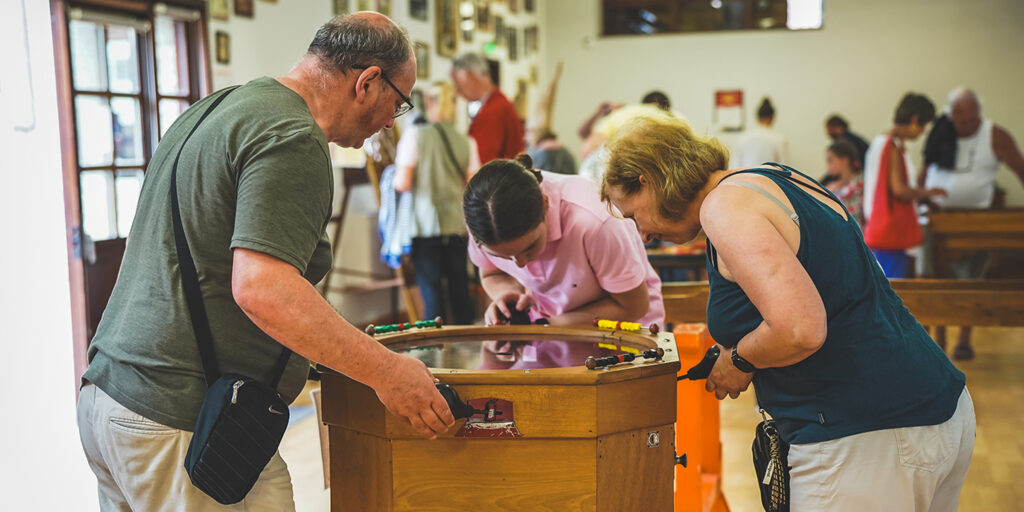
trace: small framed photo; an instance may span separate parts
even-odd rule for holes
[[[391,15],[391,0],[377,0],[376,5],[376,11],[384,15],[390,17]]]
[[[417,41],[414,44],[414,51],[417,64],[416,65],[416,74],[418,79],[427,79],[430,75],[430,51],[428,43]]]
[[[254,14],[253,0],[234,0],[234,7],[235,15],[245,17],[252,18]]]
[[[459,28],[459,20],[458,4],[457,0],[435,0],[436,8],[435,27],[437,51],[440,56],[445,57],[454,57],[458,51]]]
[[[516,62],[519,56],[518,29],[515,27],[507,27],[506,44],[510,62]]]
[[[333,0],[333,15],[338,16],[345,15],[349,13],[349,0]]]
[[[525,28],[524,35],[524,56],[526,56],[537,53],[539,48],[539,38],[538,27],[536,25]]]
[[[229,0],[210,0],[209,5],[209,14],[211,19],[223,21],[227,21],[229,16]]]
[[[409,9],[410,17],[420,21],[427,21],[429,16],[428,0],[409,0]]]
[[[494,31],[495,37],[494,41],[496,45],[501,46],[505,45],[507,33],[503,17],[495,15],[493,19],[494,23]]]
[[[475,8],[476,20],[476,28],[478,32],[493,32],[493,24],[489,0],[476,0]]]
[[[526,12],[531,13],[535,12],[535,0],[524,0],[524,8]]]
[[[230,37],[228,33],[224,31],[216,31],[215,36],[215,49],[216,63],[226,65],[230,63]]]

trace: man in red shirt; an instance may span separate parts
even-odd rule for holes
[[[454,59],[451,75],[457,94],[468,101],[481,101],[481,106],[471,122],[468,134],[476,140],[481,165],[498,158],[511,159],[525,150],[523,124],[514,107],[491,80],[487,63],[478,53],[466,53]]]

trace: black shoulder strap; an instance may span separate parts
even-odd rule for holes
[[[192,324],[203,366],[205,380],[208,387],[221,376],[213,347],[212,335],[201,292],[196,266],[191,254],[181,219],[176,180],[178,164],[184,146],[202,122],[235,88],[231,88],[215,99],[193,127],[180,146],[172,167],[170,192],[171,196],[171,207],[176,249],[186,302],[189,308]],[[283,346],[283,350],[275,366],[274,377],[271,387],[276,389],[292,351]]]
[[[774,165],[781,169],[776,169],[764,167],[748,169],[733,172],[720,179],[718,183],[734,175],[741,174],[761,174],[768,173],[773,174],[801,187],[824,195],[836,203],[845,211],[846,207],[834,194],[831,190],[821,185],[813,178],[789,166],[773,162],[766,162],[762,165]],[[816,185],[811,185],[792,177],[793,173],[799,174]],[[848,216],[847,220],[852,219],[852,216]]]

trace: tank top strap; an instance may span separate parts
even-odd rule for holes
[[[763,167],[742,170],[731,173],[722,178],[718,183],[734,175],[741,174],[747,174],[770,175],[780,178],[782,178],[791,183],[803,188],[812,191],[822,193],[838,205],[844,212],[848,209],[831,191],[817,183],[813,178],[787,165],[774,162],[765,162],[764,165],[770,165],[777,166],[779,169]],[[793,173],[797,174],[806,178],[816,184],[817,186],[810,185],[793,177]],[[852,215],[846,215],[846,222],[854,221]]]

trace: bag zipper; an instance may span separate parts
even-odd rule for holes
[[[238,393],[240,388],[246,381],[240,379],[235,381],[233,385],[233,389],[231,401],[232,404],[237,404]]]

